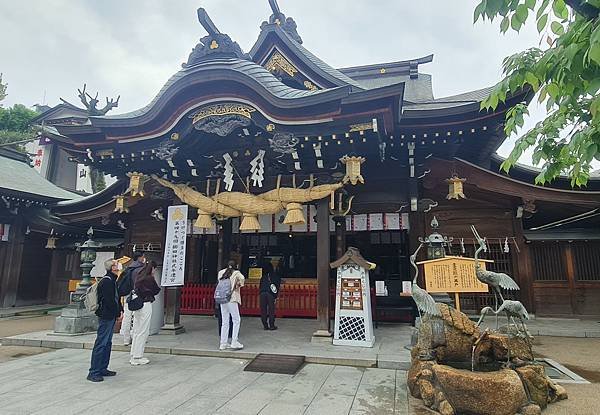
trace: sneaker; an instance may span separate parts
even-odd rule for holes
[[[276,330],[279,328],[277,326],[273,326],[268,329],[272,331],[274,330]]]
[[[130,364],[134,366],[139,365],[145,365],[149,363],[150,362],[149,359],[145,358],[141,357],[143,358],[131,358],[130,363]]]
[[[235,341],[237,342],[232,342],[232,345],[231,343],[230,348],[236,350],[243,349],[244,345],[239,342]]]
[[[93,375],[89,374],[87,377],[87,380],[93,382],[101,382],[104,380],[102,376],[97,375]]]
[[[101,373],[101,375],[104,377],[109,377],[116,376],[117,372],[116,371],[106,370]]]
[[[219,350],[223,351],[221,350],[226,350],[229,346],[228,344],[224,343],[225,344],[220,344],[219,349]]]

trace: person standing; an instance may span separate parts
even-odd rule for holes
[[[143,307],[133,312],[133,327],[132,344],[130,353],[131,357],[130,362],[133,366],[149,364],[149,359],[143,357],[146,342],[149,335],[151,317],[152,315],[152,303],[155,299],[155,296],[160,292],[160,288],[156,282],[154,276],[154,271],[157,265],[152,261],[137,270],[134,274],[135,283],[134,288],[135,295],[141,298],[143,302]]]
[[[241,319],[240,316],[239,307],[241,304],[241,295],[240,290],[244,283],[245,279],[242,273],[237,270],[237,264],[230,260],[228,264],[227,268],[220,270],[218,274],[218,280],[229,279],[231,288],[231,297],[229,301],[220,305],[221,315],[222,319],[221,328],[220,345],[219,349],[224,351],[227,347],[238,350],[244,347],[238,340]],[[233,324],[233,328],[231,338],[231,345],[228,344],[228,340],[230,321],[230,315]]]
[[[99,382],[103,381],[105,377],[115,376],[116,372],[108,369],[111,354],[113,330],[115,325],[116,320],[120,315],[122,310],[117,291],[116,282],[118,270],[121,265],[115,259],[111,259],[104,262],[106,274],[97,284],[97,299],[98,307],[95,313],[98,317],[98,325],[97,334],[91,356],[91,364],[87,378],[87,380],[94,382]]]
[[[270,261],[266,261],[263,267],[259,288],[260,302],[261,318],[264,330],[277,330],[277,326],[275,326],[275,305],[280,286],[280,280],[276,274],[275,274],[273,266]]]
[[[146,259],[144,253],[140,252],[133,252],[133,261],[123,272],[121,277],[118,281],[119,297],[126,297],[130,295],[134,288],[135,281],[134,278],[134,274],[146,264]],[[125,300],[123,318],[121,324],[121,328],[119,333],[123,336],[123,344],[126,346],[131,344],[131,332],[133,313],[129,308]]]

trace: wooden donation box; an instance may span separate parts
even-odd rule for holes
[[[355,346],[372,347],[375,340],[373,329],[369,280],[369,270],[375,268],[375,264],[369,262],[362,258],[358,249],[351,247],[341,258],[330,264],[331,268],[337,269],[335,322],[333,344]]]
[[[458,293],[469,293],[488,292],[488,286],[477,279],[475,271],[475,260],[470,258],[451,256],[447,256],[441,258],[419,262],[416,264],[422,264],[424,268],[426,291],[432,293],[455,293],[455,300],[457,308],[460,312],[460,303],[458,300]],[[484,271],[487,262],[494,262],[490,260],[479,260],[480,266]]]

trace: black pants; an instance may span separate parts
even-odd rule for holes
[[[274,296],[267,292],[260,292],[260,301],[261,317],[262,323],[265,328],[274,327],[275,323],[275,300]],[[268,318],[268,324],[266,323]]]

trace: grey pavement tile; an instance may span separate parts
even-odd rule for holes
[[[396,373],[396,384],[395,407],[395,415],[407,415],[409,412],[408,388],[407,383],[407,372],[398,370]]]
[[[335,366],[330,366],[311,364],[304,366],[280,392],[274,402],[279,403],[288,403],[294,405],[301,405],[308,406],[325,382],[329,375],[333,370]]]
[[[367,368],[364,372],[361,382],[361,384],[376,385],[390,385],[394,386],[395,384],[396,375],[395,370],[391,369]]]
[[[257,415],[268,403],[272,401],[275,396],[274,392],[254,388],[250,390],[246,388],[238,394],[225,403],[215,414],[224,415]]]
[[[226,403],[229,397],[221,396],[203,396],[197,395],[174,409],[167,414],[171,415],[213,415],[217,409]]]
[[[254,372],[241,372],[232,374],[215,382],[201,391],[201,395],[233,396],[237,395],[239,393],[260,376],[260,373]]]
[[[354,396],[344,395],[326,392],[323,393],[319,392],[308,407],[305,413],[307,415],[321,415],[325,414],[330,415],[347,415],[349,412],[354,400]]]
[[[309,404],[304,404],[281,402],[271,402],[261,410],[260,415],[303,415]]]
[[[359,385],[365,369],[345,366],[335,366],[333,370],[330,374],[318,393],[325,393],[350,396],[354,397]]]
[[[79,398],[73,399],[72,397],[63,401],[56,403],[49,407],[46,407],[38,411],[32,413],[31,415],[75,415],[95,405],[99,404],[99,401],[93,400],[87,398]]]
[[[13,377],[5,379],[6,378],[0,378],[0,402],[2,398],[1,394],[14,391],[18,390],[35,382],[35,381],[24,379]]]
[[[359,387],[350,411],[350,415],[384,415],[388,414],[393,415],[395,406],[395,374],[390,378],[388,373],[374,373],[369,375],[366,383],[364,378],[367,377],[367,370]],[[394,371],[381,369],[379,371],[394,373]],[[371,371],[376,371],[379,369],[374,369]]]

